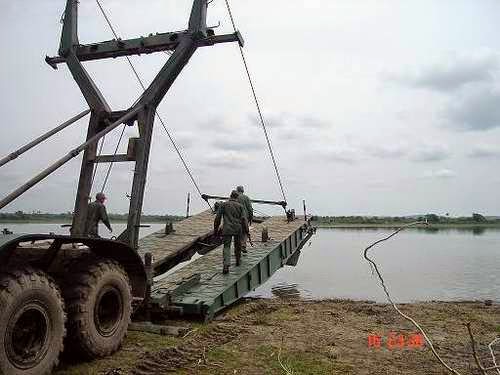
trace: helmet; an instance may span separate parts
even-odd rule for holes
[[[96,194],[96,200],[99,201],[104,201],[106,198],[105,194],[102,192],[100,192]]]
[[[239,187],[238,185],[236,189],[238,193],[243,193],[244,191],[244,187],[240,185]]]

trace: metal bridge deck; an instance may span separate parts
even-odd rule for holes
[[[293,262],[292,258],[298,255],[298,251],[311,236],[310,226],[302,219],[298,218],[294,221],[288,223],[285,217],[273,217],[259,224],[254,224],[251,228],[251,233],[254,240],[254,247],[248,246],[248,255],[242,256],[242,265],[236,268],[234,255],[232,254],[230,273],[226,275],[222,274],[222,245],[207,254],[197,259],[178,270],[157,279],[153,285],[152,296],[152,303],[162,308],[176,308],[184,314],[193,315],[207,319],[211,319],[214,314],[234,302],[266,281],[274,272],[285,264]],[[267,227],[270,239],[265,243],[260,240],[263,227]]]

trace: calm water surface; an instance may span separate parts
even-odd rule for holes
[[[411,229],[401,233],[371,250],[371,254],[378,265],[393,297],[396,301],[403,302],[433,300],[477,300],[492,299],[500,302],[500,230],[492,229],[475,231],[469,230],[442,230],[435,231]],[[297,267],[286,267],[276,272],[272,279],[255,291],[252,296],[268,297],[273,296],[299,295],[306,298],[340,298],[363,299],[382,301],[386,300],[376,278],[372,274],[369,266],[362,256],[364,248],[376,240],[393,232],[388,229],[319,229],[309,245],[304,246]]]
[[[432,300],[477,300],[492,299],[500,302],[500,230],[490,229],[482,231],[443,229],[433,231],[412,229],[404,232],[374,248],[371,253],[378,264],[392,295],[396,301],[402,302]],[[346,298],[385,301],[385,297],[362,254],[367,245],[391,233],[390,229],[318,229],[317,233],[303,249],[297,266],[284,268],[277,271],[270,280],[250,295],[255,297],[292,296],[300,296],[306,298]],[[16,232],[49,232],[68,234],[67,228],[60,228],[60,224],[0,224],[1,228],[6,227]],[[141,228],[142,236],[163,228],[163,224],[152,224],[150,228]],[[125,224],[113,224],[116,235],[125,228]],[[102,234],[108,236],[106,228],[99,228]]]

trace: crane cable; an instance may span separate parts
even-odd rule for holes
[[[165,123],[162,118],[159,114],[155,108],[155,114],[172,144],[186,171],[190,178],[195,188],[201,197],[202,193],[198,185],[192,173],[175,141],[167,128]],[[116,39],[119,39],[118,35],[110,20],[101,4],[99,0],[95,0],[111,31]],[[143,82],[131,60],[129,56],[125,56],[127,60],[129,65],[142,89],[143,89],[145,92],[146,88]],[[204,201],[207,203],[211,210],[213,210],[212,206],[208,201]]]
[[[94,168],[91,180],[90,190],[92,190],[97,172],[99,164],[96,164]],[[101,140],[99,148],[98,155],[100,156],[102,152],[105,140],[105,135],[104,135]]]
[[[267,143],[270,154],[274,167],[281,193],[285,202],[287,201],[285,192],[281,177],[271,142],[265,123],[264,119],[256,92],[254,84],[250,73],[249,68],[244,52],[243,47],[239,44],[238,44],[242,60],[250,86],[261,124]],[[230,7],[229,0],[225,0],[226,7],[235,33],[237,32],[236,24]]]

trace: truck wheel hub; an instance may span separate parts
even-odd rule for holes
[[[33,302],[24,306],[12,316],[9,323],[6,331],[5,340],[7,354],[11,362],[19,369],[28,369],[33,367],[41,361],[47,352],[48,348],[50,321],[45,309],[36,302]]]

